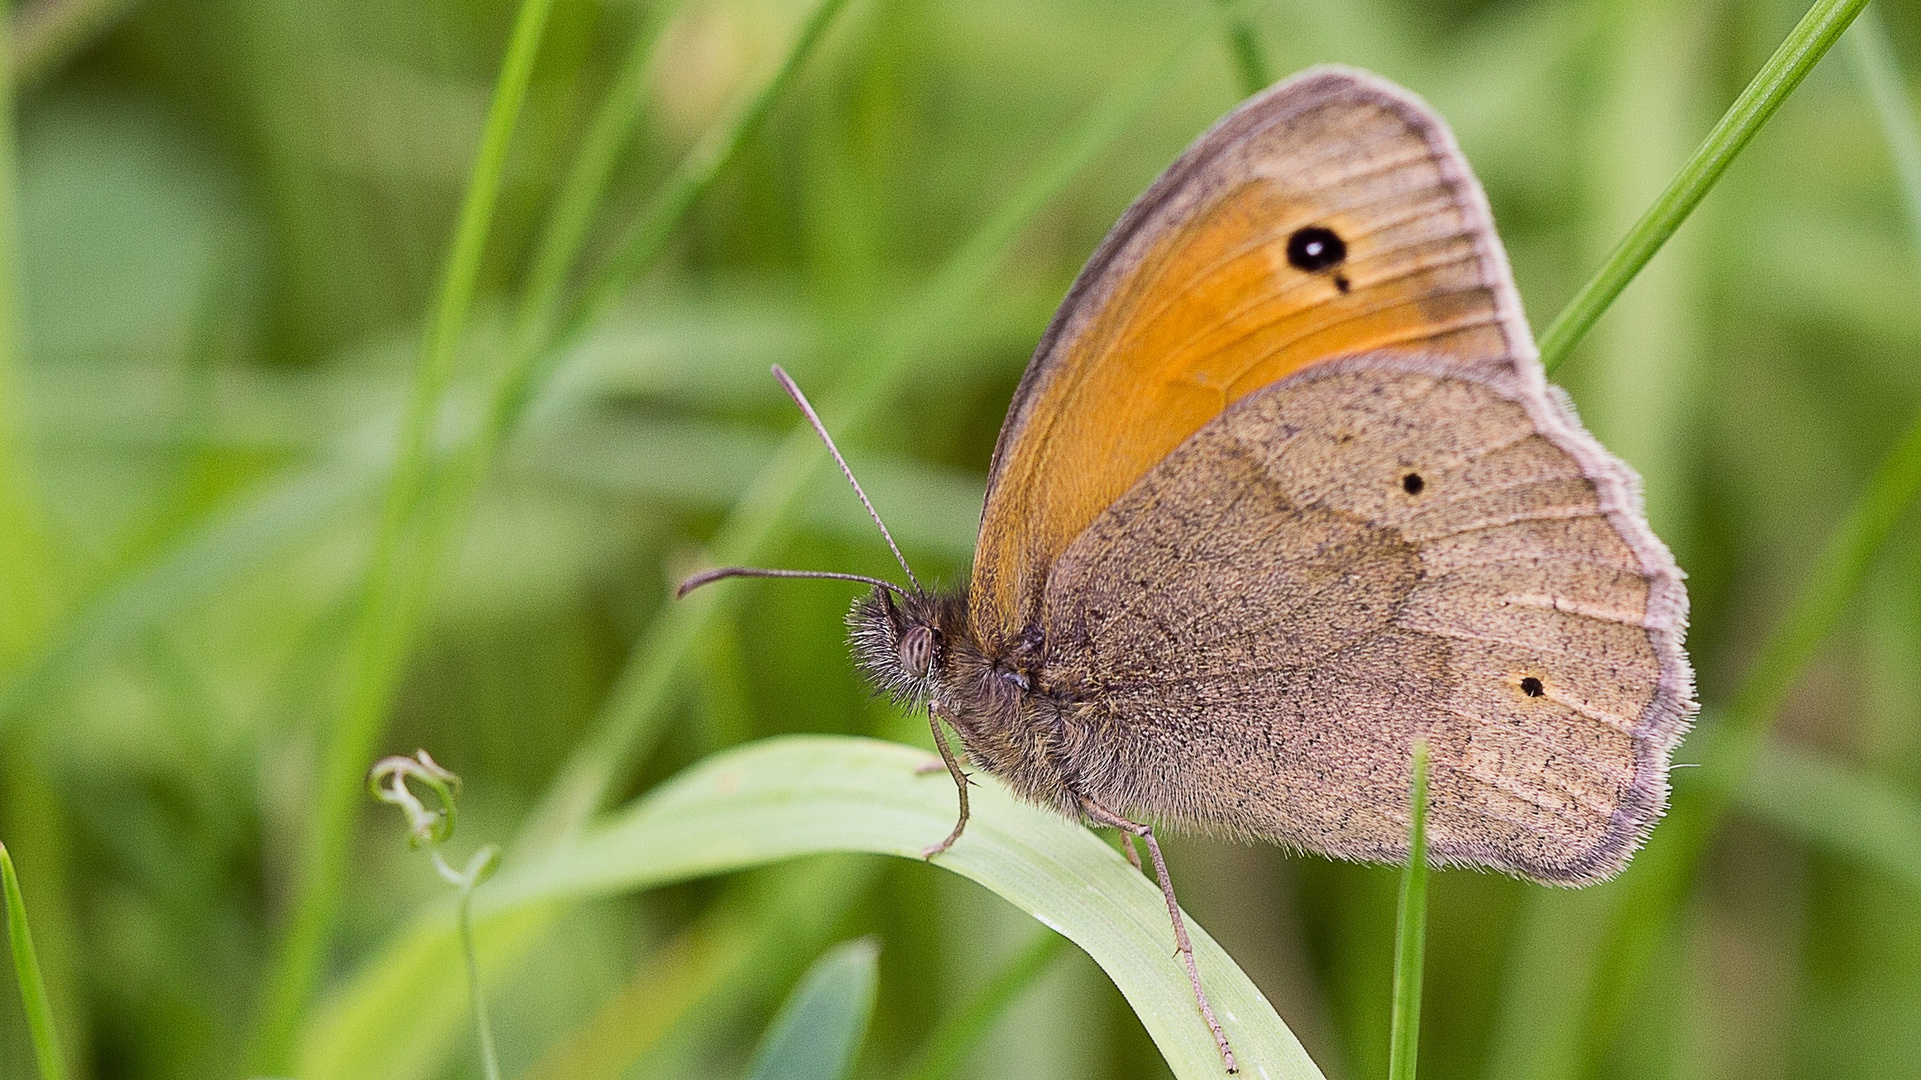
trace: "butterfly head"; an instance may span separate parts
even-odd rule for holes
[[[933,700],[938,693],[952,635],[952,602],[920,592],[897,592],[878,586],[854,603],[847,616],[850,644],[858,666],[876,690],[909,707]]]

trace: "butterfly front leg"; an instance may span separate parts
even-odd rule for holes
[[[956,784],[959,809],[957,821],[946,838],[922,850],[922,858],[929,860],[945,852],[961,837],[970,815],[968,789],[971,781],[967,773],[963,770],[946,737],[938,710],[930,704],[928,711],[929,719],[934,741],[947,770]],[[934,768],[930,765],[916,772],[931,772]]]

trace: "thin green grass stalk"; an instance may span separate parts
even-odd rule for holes
[[[1056,197],[1181,71],[1192,48],[1192,35],[1154,72],[1103,101],[1044,159],[1025,184],[948,259],[926,287],[868,338],[872,345],[847,363],[848,374],[819,411],[838,435],[858,426],[885,402],[922,352],[949,332],[991,282],[1003,256],[1031,218]],[[738,588],[706,589],[663,609],[639,639],[585,740],[575,749],[517,840],[517,849],[546,847],[571,834],[602,806],[615,781],[653,746],[672,690],[702,633],[745,591]],[[764,557],[787,535],[802,496],[826,457],[812,431],[798,425],[750,490],[730,512],[707,552],[717,564],[750,564]]]
[[[1229,53],[1233,60],[1243,96],[1250,97],[1268,87],[1273,81],[1272,70],[1260,45],[1256,30],[1245,9],[1249,6],[1247,0],[1216,0],[1226,37]]]
[[[598,319],[622,297],[658,257],[686,212],[704,193],[749,135],[759,128],[773,106],[785,93],[847,0],[822,0],[798,37],[783,64],[760,94],[753,98],[731,124],[710,131],[688,155],[631,228],[578,307],[563,324],[561,339],[570,339],[583,327]]]
[[[64,1080],[67,1075],[60,1050],[49,998],[41,974],[28,922],[23,898],[12,860],[4,844],[0,844],[0,889],[4,890],[7,923],[14,968],[37,1062],[43,1080]]]
[[[620,69],[601,102],[565,178],[537,244],[517,308],[507,382],[512,382],[519,368],[528,365],[549,339],[569,276],[573,272],[618,163],[639,128],[648,98],[646,81],[655,64],[661,29],[681,4],[677,0],[648,8],[647,22],[635,36]]]
[[[1539,348],[1543,368],[1552,373],[1618,296],[1683,223],[1735,159],[1859,14],[1868,0],[1817,0],[1725,113],[1694,154],[1597,271],[1540,335]]]
[[[477,1041],[485,1080],[501,1080],[501,1073],[494,1035],[487,1008],[483,984],[481,980],[472,913],[473,883],[461,888],[457,912],[458,930],[469,987]]]
[[[1812,575],[1778,630],[1771,636],[1716,727],[1717,739],[1727,739],[1732,770],[1721,789],[1727,791],[1746,773],[1766,724],[1808,661],[1839,620],[1897,522],[1921,490],[1921,419],[1919,415],[1871,476],[1868,485],[1835,528]],[[1921,123],[1905,92],[1905,83],[1878,17],[1870,12],[1854,33],[1856,67],[1889,148],[1908,221],[1917,269],[1921,269]]]
[[[958,1009],[942,1019],[925,1041],[912,1064],[899,1075],[899,1080],[946,1080],[957,1072],[967,1058],[993,1030],[1013,1004],[1022,998],[1052,967],[1067,945],[1067,939],[1051,931],[1043,931],[1030,946],[1018,953],[993,978]]]
[[[267,1072],[281,1072],[290,1057],[293,1035],[319,977],[321,961],[338,910],[349,835],[356,811],[360,776],[386,712],[418,600],[407,540],[415,506],[428,479],[436,421],[474,292],[512,137],[554,0],[523,0],[496,86],[433,315],[429,323],[365,588],[362,615],[349,658],[347,699],[332,728],[318,786],[318,809],[302,861],[302,878],[289,931],[275,959],[255,1040],[254,1061]]]
[[[803,25],[775,73],[730,121],[711,129],[680,162],[630,230],[614,256],[595,275],[580,299],[564,312],[562,297],[568,271],[575,266],[619,155],[641,118],[639,104],[651,50],[637,43],[621,75],[591,127],[537,251],[534,268],[520,304],[509,362],[493,393],[483,425],[464,452],[455,489],[477,482],[500,444],[511,433],[538,390],[549,363],[571,341],[615,306],[659,257],[682,220],[765,121],[775,104],[785,97],[847,1],[822,0]]]
[[[1713,725],[1703,759],[1711,756],[1720,773],[1715,806],[1721,808],[1749,771],[1777,709],[1823,641],[1833,631],[1898,522],[1921,491],[1921,415],[1917,417],[1869,478],[1868,484],[1837,525],[1800,594]],[[1868,43],[1856,50],[1858,68],[1890,147],[1914,240],[1917,265],[1921,267],[1921,126],[1900,88],[1904,84],[1877,20],[1869,18],[1855,36]]]
[[[1870,7],[1859,16],[1849,36],[1855,69],[1873,105],[1902,195],[1915,258],[1921,262],[1921,128],[1878,7]]]
[[[1394,992],[1390,1035],[1388,1080],[1416,1080],[1425,952],[1427,891],[1427,850],[1426,831],[1429,755],[1425,740],[1416,740],[1412,761],[1408,864],[1402,872],[1397,909],[1397,931],[1393,978]]]
[[[1568,1075],[1590,1072],[1664,936],[1683,906],[1695,873],[1717,824],[1761,757],[1773,713],[1835,625],[1901,516],[1921,490],[1921,416],[1912,426],[1895,444],[1829,538],[1815,570],[1725,708],[1708,719],[1690,743],[1703,769],[1677,772],[1671,813],[1616,890],[1597,896],[1602,910],[1589,910],[1579,918],[1585,933],[1594,933],[1593,954],[1601,958],[1592,979],[1578,994],[1586,1020],[1568,1026],[1559,1041],[1530,1050],[1535,1060],[1560,1062]],[[1868,41],[1855,47],[1856,58],[1889,142],[1920,259],[1921,255],[1921,171],[1910,148],[1921,144],[1912,109],[1898,89],[1904,83],[1873,23],[1863,21]]]
[[[423,604],[433,569],[500,444],[522,416],[542,373],[542,362],[599,310],[583,304],[558,336],[553,329],[567,273],[577,259],[618,157],[640,120],[639,95],[647,70],[652,34],[643,34],[635,43],[620,75],[593,121],[536,250],[534,267],[523,294],[508,363],[492,394],[481,425],[440,478],[429,478],[424,467],[397,519],[402,531],[424,493],[426,506],[410,546],[400,532],[390,563],[411,566],[410,580],[389,576],[402,591],[388,607],[385,663],[371,673],[367,697],[378,694],[380,709],[363,715],[369,747],[397,675],[400,651]],[[602,274],[600,292],[611,305],[656,258],[679,220],[707,189],[788,88],[846,0],[822,0],[775,75],[736,118],[690,152],[643,218],[642,239],[653,245],[647,251],[625,246],[621,273]],[[496,93],[496,106],[515,85],[515,101],[524,99],[526,78],[539,35],[521,36],[533,20],[525,6]],[[284,1059],[299,1015],[297,1001],[278,1007],[284,1030],[275,1040]],[[455,242],[456,254],[480,249],[465,242],[464,228]],[[307,946],[311,952],[324,942],[324,934]],[[552,0],[541,0],[540,22]],[[304,963],[309,969],[317,959],[316,950]],[[483,163],[491,141],[483,140]],[[471,277],[463,288],[471,296]]]

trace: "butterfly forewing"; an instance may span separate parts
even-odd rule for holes
[[[1386,349],[1407,350],[1480,370],[1497,370],[1533,351],[1481,193],[1442,122],[1408,93],[1362,73],[1322,68],[1288,81],[1243,106],[1195,143],[1128,212],[1084,270],[1039,348],[1015,399],[997,449],[970,593],[972,620],[984,636],[1010,638],[1031,623],[1048,567],[1081,531],[1153,466],[1234,400],[1299,370],[1333,358]]]

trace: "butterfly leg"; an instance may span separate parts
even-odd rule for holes
[[[1213,1011],[1202,986],[1193,950],[1162,854],[1151,826],[1135,822],[1109,810],[1085,795],[1080,795],[1082,810],[1094,822],[1121,830],[1129,838],[1128,847],[1132,846],[1131,837],[1139,837],[1145,842],[1166,902],[1175,937],[1178,953],[1184,961],[1198,1007],[1215,1038],[1227,1072],[1238,1073],[1238,1064],[1224,1032]]]
[[[1118,832],[1120,838],[1122,850],[1128,861],[1134,870],[1141,871],[1143,867],[1135,842],[1133,833],[1121,828]]]
[[[968,787],[971,782],[952,750],[943,731],[938,713],[930,707],[929,712],[930,725],[935,743],[948,772],[952,776],[957,788],[959,811],[957,820],[948,836],[937,844],[925,848],[922,853],[924,859],[930,860],[949,849],[961,836],[969,817]]]

